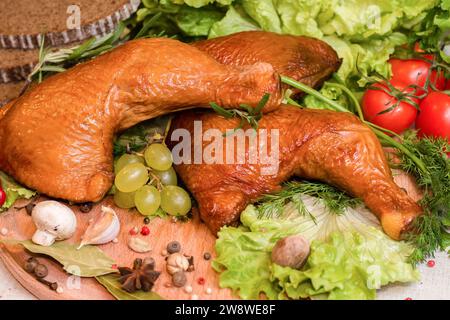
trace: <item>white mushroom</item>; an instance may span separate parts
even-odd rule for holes
[[[33,209],[32,214],[32,218],[37,228],[37,229],[32,238],[33,242],[39,245],[46,246],[50,246],[57,240],[64,240],[72,237],[76,230],[77,222],[74,212],[68,207],[56,201],[44,201],[37,204]]]

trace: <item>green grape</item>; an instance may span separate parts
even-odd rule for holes
[[[166,212],[171,215],[186,215],[190,211],[191,207],[191,200],[188,193],[180,187],[176,186],[165,186],[161,193],[161,208]]]
[[[177,176],[175,171],[172,166],[167,170],[162,171],[154,170],[153,172],[159,179],[162,184],[167,186],[168,185],[177,185]]]
[[[153,186],[145,185],[137,190],[135,194],[134,200],[137,210],[143,215],[153,215],[157,211],[160,206],[161,202],[161,196],[159,191]]]
[[[116,187],[119,191],[127,193],[135,191],[144,185],[145,185],[148,180],[148,172],[146,167],[141,163],[133,163],[126,166],[116,175],[115,182]]]
[[[144,154],[147,165],[156,170],[162,171],[167,170],[172,166],[173,161],[171,152],[164,144],[154,143],[147,147]]]
[[[128,209],[133,208],[135,207],[135,203],[134,199],[135,195],[135,192],[126,193],[118,191],[116,191],[114,195],[114,201],[117,206],[121,208]]]
[[[132,154],[123,154],[116,162],[114,168],[115,174],[117,175],[120,171],[122,169],[129,164],[134,163],[140,163],[144,164],[145,162],[144,158],[140,156]]]

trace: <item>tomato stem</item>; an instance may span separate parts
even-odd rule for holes
[[[389,130],[381,129],[381,128],[365,120],[362,113],[360,105],[357,99],[349,89],[342,85],[333,83],[332,85],[337,86],[347,94],[353,103],[361,121],[370,127],[380,141],[384,142],[391,146],[396,148],[410,158],[423,173],[429,173],[423,162],[406,147],[401,143],[397,141],[382,131],[390,132]],[[318,91],[289,77],[281,76],[281,82],[291,86],[313,96],[329,105],[329,109],[334,111],[347,112],[351,113],[348,109],[342,106],[337,102],[326,97]]]

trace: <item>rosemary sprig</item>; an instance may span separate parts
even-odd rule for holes
[[[269,218],[273,216],[281,216],[287,203],[292,202],[300,214],[313,216],[307,209],[300,197],[300,195],[307,195],[315,197],[322,200],[331,213],[338,214],[343,214],[345,209],[349,207],[355,208],[361,201],[348,195],[344,192],[327,184],[317,182],[303,181],[291,181],[284,184],[282,190],[276,193],[264,195],[258,202],[258,210],[261,217]]]
[[[270,98],[270,94],[266,93],[259,102],[257,106],[254,108],[245,104],[241,104],[240,107],[242,109],[225,109],[221,107],[215,102],[211,102],[210,105],[215,112],[224,117],[228,119],[235,117],[240,118],[240,122],[238,126],[234,128],[234,132],[237,130],[242,129],[246,123],[251,126],[254,130],[258,130],[258,123],[263,115],[262,111],[264,107],[267,103]]]

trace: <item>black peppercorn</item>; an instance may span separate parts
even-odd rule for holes
[[[205,252],[203,256],[204,260],[210,260],[211,258],[211,254],[209,252]]]
[[[151,221],[149,217],[145,217],[144,220],[144,224],[148,225],[150,222]]]
[[[187,280],[185,273],[182,271],[178,271],[172,275],[172,282],[175,287],[182,287],[186,284]]]
[[[181,248],[181,246],[179,242],[177,241],[171,241],[167,246],[167,251],[170,255],[171,254],[175,253],[180,252]]]
[[[25,265],[25,270],[30,273],[33,273],[36,267],[39,263],[37,259],[33,257],[30,257],[27,261]]]
[[[34,270],[34,273],[37,278],[45,278],[48,274],[48,269],[45,265],[41,264],[37,264]]]
[[[88,213],[92,210],[93,206],[93,204],[91,203],[84,203],[79,206],[79,210],[83,213]]]

